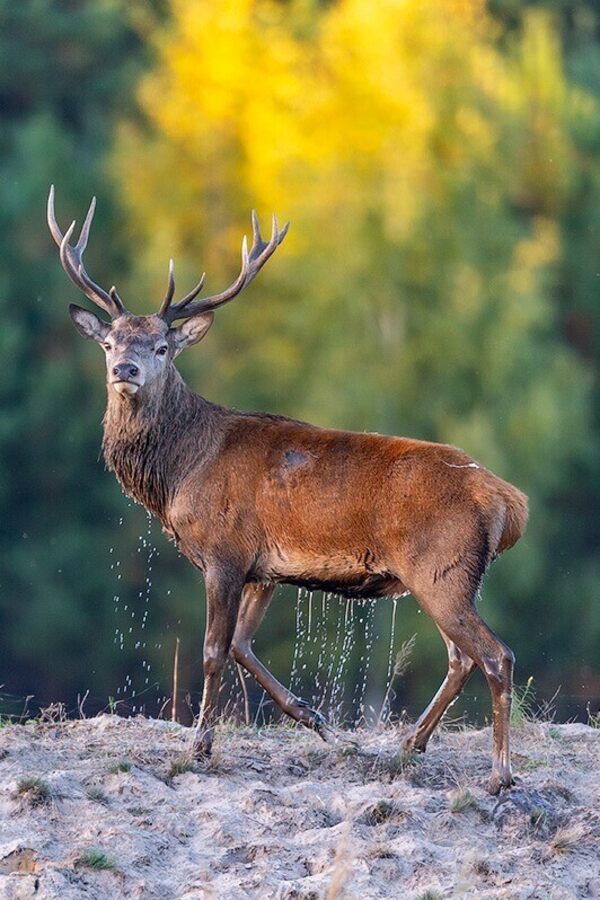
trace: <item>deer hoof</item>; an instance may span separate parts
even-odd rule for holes
[[[212,756],[212,734],[208,733],[201,736],[194,742],[192,750],[193,758],[199,761],[206,761]]]
[[[427,741],[419,740],[417,734],[416,730],[413,726],[408,732],[402,743],[402,748],[405,753],[424,753],[427,745]]]
[[[306,727],[313,730],[326,742],[330,740],[334,734],[324,715],[310,707],[307,701],[299,699],[294,703],[296,710],[299,714],[294,717]]]
[[[328,743],[334,740],[335,734],[325,717],[319,711],[310,710],[311,718],[308,724],[321,738],[324,742]]]
[[[515,781],[510,772],[506,773],[493,773],[486,783],[485,788],[492,796],[498,796],[503,791],[508,790],[515,785]]]

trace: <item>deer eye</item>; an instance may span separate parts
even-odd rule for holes
[[[107,352],[112,350],[112,346],[110,343],[106,342],[105,341],[102,345],[103,347]]]
[[[168,345],[163,345],[156,350],[157,355],[162,356],[163,356],[167,353],[168,349]]]

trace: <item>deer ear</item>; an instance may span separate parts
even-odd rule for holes
[[[93,313],[74,304],[69,304],[69,312],[76,329],[83,337],[99,342],[103,342],[110,330],[110,326]]]
[[[214,312],[206,312],[195,316],[185,321],[180,325],[170,329],[170,334],[174,337],[176,355],[187,347],[197,343],[204,337],[212,324],[214,319]]]

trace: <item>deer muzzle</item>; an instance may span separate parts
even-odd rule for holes
[[[132,396],[136,393],[143,383],[143,376],[139,367],[135,363],[129,362],[124,362],[113,366],[111,373],[111,378],[110,383],[120,395]]]

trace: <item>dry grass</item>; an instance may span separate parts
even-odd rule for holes
[[[126,773],[131,771],[132,765],[130,761],[126,760],[122,760],[111,764],[107,767],[107,771],[111,774],[115,774]]]
[[[24,776],[19,779],[16,789],[16,794],[27,801],[30,806],[35,807],[44,805],[50,803],[53,793],[48,783],[38,776]]]
[[[452,813],[458,813],[466,810],[473,806],[475,799],[472,793],[468,787],[464,787],[454,791],[450,799],[450,804],[449,808]]]
[[[178,776],[190,771],[194,768],[194,757],[190,754],[185,754],[171,762],[167,775],[167,779],[170,781]]]
[[[557,829],[550,841],[550,847],[554,852],[559,854],[575,852],[590,847],[593,838],[589,830],[581,823],[563,825]]]
[[[402,729],[389,728],[340,735],[336,745],[325,745],[311,732],[288,727],[248,728],[224,722],[216,737],[213,758],[201,764],[191,761],[191,731],[173,723],[105,716],[73,722],[57,720],[3,727],[0,739],[0,847],[0,898],[38,893],[45,898],[113,897],[118,877],[118,895],[165,898],[226,897],[230,900],[336,900],[343,897],[390,898],[390,885],[399,885],[406,900],[459,896],[509,900],[517,896],[566,898],[600,893],[600,862],[594,850],[600,839],[600,788],[596,774],[600,766],[600,729],[525,721],[514,734],[517,789],[493,799],[483,788],[490,771],[490,729],[440,732],[425,755],[401,754]],[[27,857],[31,863],[17,871],[17,862]]]

